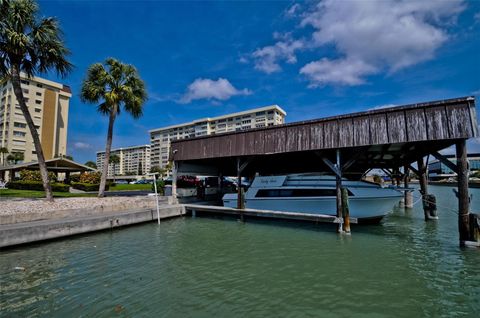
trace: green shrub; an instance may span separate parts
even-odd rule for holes
[[[99,184],[95,184],[76,182],[72,182],[72,187],[75,189],[88,192],[94,191],[98,191],[99,189]],[[105,188],[106,192],[109,188],[109,185],[107,184]]]
[[[42,182],[42,180],[41,175],[39,170],[25,170],[25,169],[20,171],[20,180],[25,181],[37,181]],[[57,180],[56,174],[52,172],[48,172],[48,178],[50,182],[56,182]]]
[[[12,189],[25,190],[30,190],[43,191],[43,183],[38,181],[12,181],[8,183],[8,187]],[[64,184],[60,183],[51,183],[52,191],[57,192],[69,192],[69,185]]]
[[[70,182],[80,182],[80,174],[73,174],[71,175],[70,176]]]
[[[164,195],[165,186],[165,182],[162,180],[158,180],[156,181],[158,194],[163,195]],[[152,184],[152,192],[155,192],[155,187],[153,183]]]
[[[79,179],[79,183],[96,184],[100,184],[101,174],[100,172],[85,172],[81,174]]]

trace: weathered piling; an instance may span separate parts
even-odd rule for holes
[[[420,158],[417,162],[418,167],[419,181],[420,185],[423,205],[424,215],[426,221],[434,219],[438,219],[436,212],[436,200],[434,196],[428,193],[428,185],[426,167],[423,158]]]
[[[346,187],[342,187],[341,191],[342,195],[342,209],[343,225],[343,229],[346,234],[350,234],[351,233],[350,226],[350,220],[349,205],[348,190]]]
[[[467,158],[466,140],[461,140],[456,143],[457,170],[458,188],[458,202],[459,206],[458,211],[458,222],[460,245],[464,246],[466,241],[470,239],[469,213],[470,207],[470,200],[468,192],[468,180],[469,170]]]
[[[342,184],[341,167],[340,150],[337,149],[336,154],[336,207],[336,211],[337,217],[341,218],[343,213],[342,208],[342,194],[341,190]],[[343,230],[343,225],[344,224],[340,223],[337,226],[337,233],[342,233],[344,229]]]
[[[412,191],[405,190],[404,195],[404,207],[407,208],[412,208],[413,206],[413,202]],[[409,170],[408,166],[405,166],[404,169],[404,187],[407,189],[409,186]]]

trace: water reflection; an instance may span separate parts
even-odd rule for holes
[[[334,226],[258,220],[241,223],[232,218],[217,219],[213,218],[179,219],[163,222],[161,226],[150,224],[3,251],[0,255],[1,316],[93,316],[97,317],[126,316],[246,316],[253,317],[276,316],[411,316],[473,316],[479,311],[480,283],[480,253],[476,251],[463,251],[458,248],[457,215],[439,208],[439,220],[425,223],[420,204],[410,210],[397,209],[378,226],[352,226],[352,236],[337,236]],[[449,188],[433,188],[440,206],[451,206],[456,203]],[[17,266],[25,267],[25,271],[13,270]],[[476,194],[473,203],[480,208]]]

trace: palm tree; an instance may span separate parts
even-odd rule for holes
[[[116,167],[116,166],[119,162],[120,164],[120,158],[119,156],[114,154],[115,155],[110,155],[109,161],[113,166],[113,179],[115,183]]]
[[[20,152],[12,152],[11,154],[7,156],[7,161],[14,162],[12,163],[17,164],[19,161],[23,161],[24,159],[24,153]]]
[[[88,161],[84,164],[87,166],[94,169],[97,169],[97,166],[95,162],[91,161]]]
[[[21,86],[22,71],[30,79],[37,73],[46,73],[53,70],[64,78],[73,67],[65,58],[70,52],[64,45],[60,28],[56,19],[52,18],[36,18],[39,11],[38,5],[32,0],[0,0],[0,78],[11,80],[15,95],[30,131],[34,144],[47,201],[53,201],[53,197],[44,156],[38,133],[26,103]]]
[[[2,157],[2,163],[5,167],[6,164],[5,163],[5,155],[9,153],[8,149],[5,147],[1,147],[0,149],[0,153]]]
[[[100,103],[97,110],[102,114],[109,116],[109,124],[107,134],[105,157],[98,196],[103,198],[105,189],[111,148],[114,123],[121,110],[122,104],[124,110],[132,115],[135,119],[140,117],[143,112],[143,105],[147,98],[144,82],[141,80],[137,71],[132,65],[124,64],[117,60],[109,57],[104,64],[98,63],[92,65],[88,68],[86,79],[82,82],[81,97],[82,101],[92,103]]]

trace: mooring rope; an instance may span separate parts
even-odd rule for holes
[[[438,207],[440,207],[447,210],[452,212],[458,215],[458,211],[457,210],[446,206],[440,205],[436,202],[430,201],[426,199],[423,199],[423,201],[429,203],[434,204]],[[412,206],[415,206],[418,202],[422,200],[422,196],[420,196],[417,201],[414,202]]]

